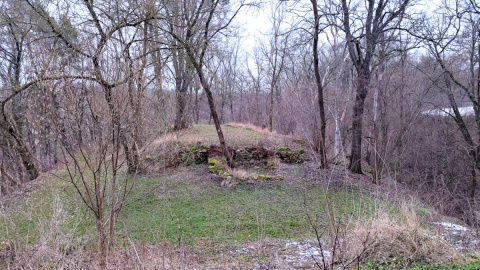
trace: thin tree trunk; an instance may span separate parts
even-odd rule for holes
[[[97,216],[96,221],[96,225],[98,236],[97,246],[99,259],[99,263],[101,268],[106,268],[107,264],[107,260],[108,248],[105,230],[105,228],[101,214]]]
[[[199,87],[195,86],[194,88],[195,94],[194,109],[193,107],[194,117],[195,124],[197,124],[199,123],[200,111],[200,100],[198,92],[199,92]]]
[[[233,93],[230,93],[229,95],[230,107],[229,105],[230,111],[230,117],[231,117],[230,121],[235,122],[236,118],[235,120],[234,108]]]
[[[229,166],[233,166],[233,162],[230,153],[226,144],[225,140],[221,126],[220,120],[216,111],[213,95],[211,91],[210,86],[206,80],[204,73],[200,65],[194,65],[198,75],[201,84],[204,90],[207,97],[208,102],[211,114],[211,118],[213,119],[217,134],[220,142],[220,146]],[[193,55],[189,51],[190,58],[194,60]]]
[[[126,131],[121,127],[121,123],[119,113],[115,105],[113,104],[112,87],[107,85],[103,85],[103,89],[106,101],[109,108],[111,119],[112,117],[113,129],[119,132],[115,135],[113,135],[118,137],[112,139],[118,139],[122,146],[123,147],[127,163],[127,174],[134,174],[138,173],[139,167],[139,159],[135,141],[133,142],[132,147],[130,147],[127,138]]]
[[[313,8],[315,24],[314,26],[313,45],[314,68],[316,87],[317,85],[318,99],[319,110],[320,128],[320,139],[318,147],[318,151],[320,155],[320,166],[323,168],[327,168],[327,162],[325,145],[326,131],[326,120],[325,113],[324,100],[323,93],[324,95],[324,90],[321,79],[319,68],[318,44],[319,34],[319,16],[318,9],[317,0],[311,0]]]
[[[273,130],[273,112],[274,94],[274,89],[272,85],[269,98],[269,107],[268,111],[269,119],[268,121],[269,125],[269,131],[272,132]]]

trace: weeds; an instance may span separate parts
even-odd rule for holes
[[[340,213],[327,199],[325,205],[328,221],[328,225],[318,225],[312,217],[307,217],[314,232],[321,251],[321,260],[312,257],[319,269],[334,269],[338,267],[347,268],[356,267],[360,269],[401,269],[421,263],[432,264],[432,263],[443,264],[453,262],[464,262],[465,258],[451,246],[430,233],[424,228],[415,208],[406,204],[401,205],[399,211],[401,215],[392,213],[391,208],[388,204],[379,202],[373,215],[362,215],[360,219],[353,221],[352,216]],[[325,230],[329,235],[322,235]]]

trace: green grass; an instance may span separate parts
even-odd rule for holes
[[[186,180],[182,185],[175,183],[173,189],[175,196],[166,198],[146,193],[161,184],[165,185],[165,181],[161,179],[139,180],[134,192],[121,215],[121,219],[117,227],[122,227],[123,223],[127,224],[126,231],[142,241],[154,242],[166,238],[172,240],[183,234],[187,240],[190,234],[195,237],[206,237],[217,234],[218,226],[223,226],[224,230],[237,230],[225,222],[228,218],[237,209],[230,206],[235,204],[230,194],[222,194],[226,191],[216,187],[205,189]],[[58,178],[68,179],[65,169],[61,169],[56,172],[57,176],[49,176],[50,180],[44,181],[39,188],[16,199],[15,203],[6,206],[0,205],[0,241],[15,241],[27,244],[36,244],[48,228],[45,224],[51,220],[59,206],[54,204],[61,203],[61,209],[68,218],[62,226],[63,230],[70,232],[77,236],[95,233],[93,215],[85,206],[71,184]],[[222,126],[226,139],[234,145],[242,145],[255,144],[264,139],[265,136],[250,129],[230,126]],[[197,125],[187,131],[183,135],[179,135],[179,139],[196,140],[218,144],[217,134],[213,125]],[[251,227],[254,225],[243,222],[239,226]],[[267,232],[278,230],[265,225]],[[243,235],[239,234],[235,239],[241,239]],[[217,204],[217,208],[211,208],[212,204]],[[207,198],[204,202],[199,196]],[[220,196],[217,198],[209,198],[209,196]],[[243,197],[243,201],[251,198]],[[188,190],[192,195],[185,194]]]
[[[33,244],[37,243],[46,230],[53,229],[48,223],[54,219],[55,211],[61,211],[61,214],[68,217],[65,223],[60,225],[66,234],[67,230],[75,235],[79,235],[83,234],[87,231],[92,231],[93,227],[93,216],[87,210],[73,188],[70,183],[56,178],[44,182],[37,190],[25,195],[14,204],[2,208],[0,213],[0,241],[13,241],[26,244]]]
[[[264,186],[260,187],[246,186],[230,189],[222,188],[215,184],[201,186],[187,181],[163,179],[143,179],[138,181],[136,192],[129,199],[122,212],[119,219],[126,229],[130,237],[144,242],[153,243],[165,240],[175,243],[182,242],[189,244],[202,240],[225,243],[235,243],[243,241],[253,241],[267,238],[290,239],[312,236],[312,231],[307,218],[307,213],[313,217],[318,216],[321,222],[326,222],[324,190],[319,188],[307,188],[278,185],[271,187]],[[328,195],[334,204],[338,215],[355,212],[355,208],[360,209],[359,204],[371,204],[368,198],[354,198],[354,195],[340,192],[333,192]],[[162,195],[161,189],[168,190],[167,195]]]
[[[397,269],[408,270],[449,270],[453,269],[458,270],[476,270],[480,269],[480,262],[475,262],[464,264],[451,264],[441,265],[435,264],[419,263],[415,263],[414,265],[407,267],[403,267],[396,262],[372,263],[367,263],[362,265],[360,269],[370,270],[393,270]]]
[[[120,214],[117,229],[119,235],[127,236],[141,243],[159,243],[166,240],[171,243],[194,244],[201,240],[225,244],[230,244],[267,239],[295,239],[305,237],[313,237],[311,228],[308,222],[307,213],[313,218],[318,217],[321,226],[326,225],[324,190],[320,188],[308,188],[272,182],[267,185],[260,186],[246,185],[233,189],[222,188],[212,180],[203,178],[208,177],[205,166],[179,167],[175,172],[155,178],[136,178],[135,186]],[[83,204],[70,183],[57,179],[52,179],[45,182],[39,189],[26,195],[24,200],[8,207],[3,208],[0,217],[0,241],[13,241],[26,244],[37,244],[48,227],[59,207],[66,219],[59,227],[64,234],[72,234],[72,237],[94,236],[95,232],[93,215]],[[329,196],[337,214],[350,213],[373,206],[369,198],[341,192],[330,192]],[[85,244],[94,247],[94,242]]]

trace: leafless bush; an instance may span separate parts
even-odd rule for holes
[[[476,177],[473,171],[473,165],[468,155],[468,150],[465,146],[451,119],[446,117],[424,116],[418,119],[418,125],[412,128],[407,137],[409,144],[405,146],[405,158],[402,173],[397,179],[406,184],[413,190],[417,190],[422,199],[442,213],[460,218],[474,225],[478,224],[473,213],[478,209],[471,197],[472,191],[472,180]]]

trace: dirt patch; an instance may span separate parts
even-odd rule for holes
[[[322,255],[323,253],[327,262],[330,255],[328,251],[322,252],[314,242],[309,240],[295,241],[272,241],[249,243],[244,245],[235,247],[223,247],[216,250],[212,250],[210,255],[202,254],[204,255],[197,254],[198,257],[204,257],[203,261],[197,261],[201,265],[197,265],[196,269],[292,269],[318,269],[317,263],[322,265]]]

